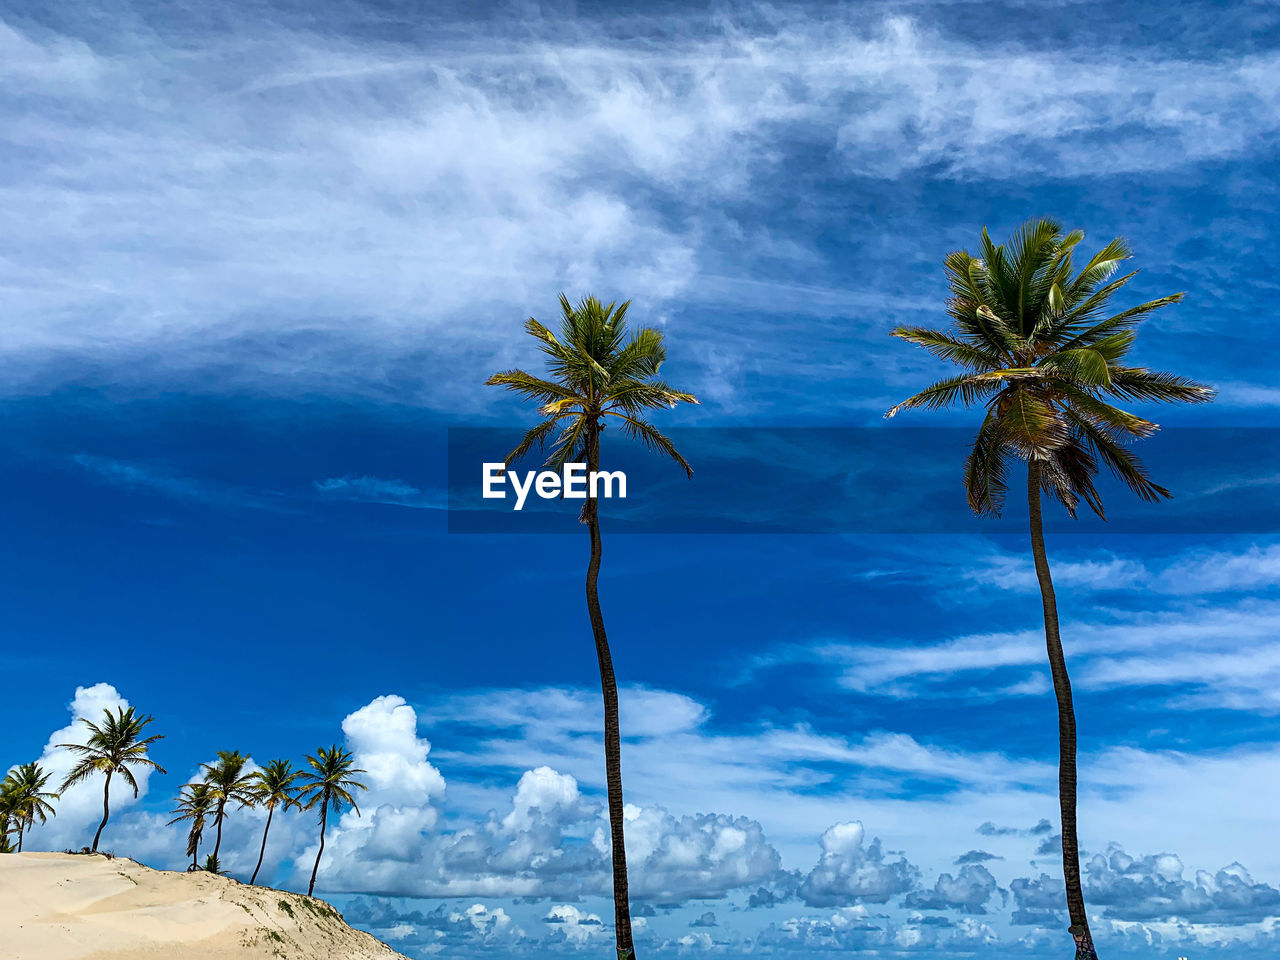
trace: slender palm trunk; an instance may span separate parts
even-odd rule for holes
[[[256,881],[257,876],[262,864],[265,851],[265,846],[274,811],[274,806],[268,806],[268,819],[265,826],[260,848],[260,852],[258,860],[250,880],[250,885],[254,885]]]
[[[23,837],[28,825],[19,823],[20,824],[17,848],[17,852],[21,853],[23,849]]]
[[[219,801],[216,813],[215,825],[216,829],[215,847],[213,853],[213,858],[216,863],[220,849],[220,845],[222,834],[222,828],[226,798],[224,798]]]
[[[198,850],[202,837],[201,833],[196,833],[193,838],[192,851],[192,865],[193,869],[198,868]]]
[[[620,755],[620,731],[617,686],[597,590],[597,583],[602,554],[602,548],[596,499],[589,497],[584,507],[585,518],[589,528],[591,550],[586,582],[587,604],[595,642],[602,690],[605,721],[604,733],[607,789],[611,838],[616,943],[619,960],[634,960],[635,956],[629,907],[629,895],[624,832],[624,813]],[[599,425],[593,424],[590,428],[588,443],[588,474],[599,469]]]
[[[1077,833],[1076,810],[1077,801],[1076,728],[1071,687],[1060,636],[1056,600],[1043,537],[1040,488],[1041,464],[1031,459],[1028,471],[1028,496],[1031,543],[1036,572],[1042,597],[1047,650],[1059,715],[1059,793],[1062,833],[1062,856],[1070,929],[1076,944],[1076,960],[1098,960],[1088,923],[1082,888]]]
[[[324,851],[325,841],[325,835],[327,824],[327,812],[329,797],[327,791],[323,798],[322,805],[320,846],[317,855],[313,868],[308,889],[308,897],[313,894],[319,864]]]
[[[107,770],[103,796],[103,816],[94,837],[91,848],[92,852],[97,852],[99,840],[105,826],[109,817],[109,788],[113,771]]]

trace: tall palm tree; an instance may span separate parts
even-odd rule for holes
[[[109,817],[109,791],[112,778],[117,773],[133,790],[136,799],[140,791],[131,767],[152,768],[162,774],[167,772],[148,756],[149,747],[164,735],[141,736],[145,729],[155,719],[151,716],[139,716],[131,706],[127,711],[117,706],[115,714],[104,708],[104,720],[98,725],[85,718],[77,718],[91,732],[85,744],[66,743],[56,745],[71,750],[80,757],[60,787],[59,793],[99,772],[105,774],[103,793],[103,816],[94,837],[91,849],[96,852],[101,835]]]
[[[644,419],[647,411],[700,402],[692,394],[673,389],[657,377],[666,355],[662,332],[644,327],[627,336],[626,315],[631,302],[605,304],[590,296],[574,305],[561,293],[562,316],[559,336],[531,317],[524,326],[546,356],[552,379],[544,379],[516,369],[493,374],[486,384],[501,386],[537,403],[542,419],[505,458],[508,465],[555,437],[545,465],[557,469],[567,462],[585,462],[589,473],[600,469],[600,436],[608,417],[616,418],[623,434],[674,460],[691,477],[692,469],[670,440]],[[589,527],[590,553],[586,582],[587,607],[594,637],[604,705],[606,775],[611,832],[616,941],[619,960],[634,959],[625,850],[617,687],[597,589],[602,549],[596,497],[588,495],[579,519]]]
[[[170,825],[184,821],[190,821],[186,850],[187,856],[191,857],[191,870],[198,870],[198,853],[208,815],[214,810],[216,802],[212,789],[208,783],[191,783],[183,786],[177,799],[177,807],[170,812],[176,815],[167,825]]]
[[[1113,314],[1110,300],[1138,271],[1112,279],[1121,262],[1132,256],[1125,242],[1115,238],[1073,274],[1072,251],[1084,236],[1080,230],[1065,235],[1056,220],[1039,219],[1026,222],[1007,245],[995,246],[984,228],[979,258],[963,250],[948,254],[945,263],[951,296],[947,307],[955,332],[900,326],[892,334],[964,369],[888,410],[889,417],[904,409],[983,405],[985,413],[964,468],[969,507],[979,515],[999,515],[1003,505],[1010,460],[1026,460],[1031,550],[1041,593],[1047,650],[1059,714],[1059,790],[1066,899],[1077,960],[1096,960],[1081,885],[1076,822],[1076,727],[1070,682],[1061,641],[1055,595],[1042,532],[1041,493],[1056,498],[1073,518],[1081,498],[1101,517],[1105,514],[1094,481],[1100,462],[1142,499],[1152,503],[1172,495],[1154,481],[1125,442],[1155,433],[1157,425],[1107,401],[1203,402],[1212,399],[1214,390],[1185,378],[1126,364],[1125,357],[1136,339],[1135,326],[1155,311],[1182,299],[1181,293],[1155,299]]]
[[[216,861],[219,853],[226,807],[229,802],[239,802],[241,809],[253,805],[255,799],[252,790],[253,774],[245,769],[250,758],[236,751],[218,751],[217,760],[214,764],[202,764],[205,782],[215,803],[214,819],[215,831],[215,845],[213,856]]]
[[[17,851],[22,852],[24,834],[33,828],[37,818],[43,825],[48,817],[57,815],[49,801],[58,798],[58,794],[44,790],[52,774],[44,770],[38,763],[33,762],[18,766],[8,774],[6,781],[11,781],[16,792],[16,801],[18,829]]]
[[[263,860],[267,838],[275,809],[278,805],[285,810],[302,807],[296,796],[301,788],[295,783],[304,773],[292,769],[291,762],[287,760],[277,759],[269,762],[265,768],[255,772],[249,788],[257,805],[266,807],[268,814],[262,838],[259,857],[249,884],[254,885]]]
[[[308,897],[313,894],[318,868],[324,850],[328,812],[339,813],[344,806],[350,806],[360,817],[360,811],[351,793],[354,789],[365,790],[366,786],[352,778],[367,771],[354,767],[354,759],[348,751],[334,745],[329,748],[320,748],[315,755],[309,755],[305,758],[312,769],[301,772],[302,785],[299,794],[304,809],[310,810],[318,806],[320,811],[320,844],[308,887]]]

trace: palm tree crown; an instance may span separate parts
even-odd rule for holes
[[[1073,274],[1073,250],[1085,235],[1079,230],[1066,234],[1052,218],[1026,222],[1008,245],[995,246],[984,228],[980,259],[963,250],[948,254],[945,263],[950,291],[948,313],[955,323],[954,333],[902,325],[891,333],[965,369],[963,373],[942,380],[888,410],[890,418],[903,409],[985,404],[986,413],[964,468],[969,505],[976,513],[998,515],[1003,505],[1010,457],[1039,462],[1042,490],[1060,501],[1073,516],[1081,498],[1101,517],[1105,514],[1093,480],[1100,462],[1144,500],[1155,501],[1171,494],[1152,480],[1141,462],[1123,443],[1152,434],[1158,425],[1107,402],[1113,400],[1205,402],[1215,391],[1188,379],[1131,365],[1125,359],[1136,338],[1135,327],[1156,310],[1183,299],[1181,293],[1161,297],[1112,314],[1109,301],[1138,271],[1111,279],[1131,251],[1122,239],[1112,240]]]
[[[253,785],[255,781],[255,773],[245,770],[250,758],[236,751],[218,751],[216,763],[210,764],[202,764],[204,775],[204,782],[208,787],[212,798],[222,807],[228,802],[238,802],[242,807],[252,805],[255,800]]]
[[[555,435],[554,444],[546,466],[555,469],[567,462],[591,462],[592,444],[605,418],[616,418],[625,434],[676,461],[691,477],[692,469],[671,441],[643,417],[647,410],[675,407],[678,402],[699,403],[695,395],[674,389],[656,377],[667,355],[660,330],[642,327],[627,338],[626,314],[631,302],[602,304],[596,297],[586,297],[575,306],[561,294],[562,317],[559,336],[532,317],[524,323],[526,331],[538,341],[554,379],[547,380],[516,369],[493,374],[485,383],[501,386],[537,403],[544,419],[528,431],[506,460],[508,465]]]
[[[293,770],[291,761],[277,759],[271,761],[263,768],[254,772],[248,789],[252,793],[255,803],[270,810],[280,806],[286,808],[302,806],[296,797],[300,789],[296,782],[304,773],[299,770]]]
[[[96,724],[85,718],[78,718],[91,732],[85,744],[67,743],[56,745],[71,750],[81,757],[59,787],[61,792],[97,773],[119,774],[133,790],[136,798],[140,791],[132,770],[133,767],[151,768],[162,774],[167,772],[148,756],[150,746],[164,735],[141,736],[145,727],[154,721],[154,717],[138,715],[133,707],[126,709],[117,707],[115,714],[105,708],[102,724]]]
[[[350,806],[359,816],[359,809],[351,791],[368,789],[364,784],[354,779],[355,775],[365,773],[363,769],[354,767],[354,758],[349,752],[335,745],[329,748],[320,748],[314,756],[309,755],[306,759],[312,769],[299,772],[302,785],[298,793],[304,810],[319,808],[322,815],[328,812],[338,813],[346,806]]]

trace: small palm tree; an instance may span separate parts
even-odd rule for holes
[[[1136,338],[1134,328],[1153,311],[1182,300],[1182,294],[1168,295],[1111,315],[1110,298],[1137,273],[1110,279],[1131,251],[1120,238],[1112,241],[1073,274],[1072,251],[1084,235],[1078,230],[1064,236],[1058,222],[1044,218],[1025,223],[1008,246],[995,246],[984,228],[980,259],[962,250],[948,255],[945,261],[951,295],[948,312],[955,324],[955,333],[916,327],[898,327],[893,334],[963,368],[965,372],[941,381],[887,411],[890,417],[904,409],[984,404],[985,414],[964,468],[969,507],[978,515],[1000,515],[1004,500],[1009,461],[1026,460],[1031,549],[1041,593],[1047,650],[1059,714],[1059,790],[1066,899],[1077,960],[1096,960],[1081,886],[1076,819],[1076,726],[1070,682],[1060,636],[1056,600],[1044,544],[1041,509],[1042,492],[1054,497],[1072,517],[1081,498],[1101,517],[1105,514],[1094,481],[1100,461],[1142,499],[1153,503],[1172,494],[1154,481],[1125,442],[1154,434],[1158,426],[1107,401],[1203,402],[1213,398],[1212,389],[1181,377],[1129,365],[1125,359]]]
[[[227,876],[227,871],[223,870],[216,855],[211,853],[206,858],[204,866],[200,868],[202,871],[221,876]]]
[[[328,812],[339,813],[344,806],[350,806],[359,817],[360,811],[350,791],[367,789],[365,785],[353,779],[354,775],[365,773],[364,769],[354,768],[354,759],[349,752],[335,745],[329,748],[320,748],[315,756],[309,755],[305,758],[312,769],[301,772],[302,785],[299,794],[304,809],[320,808],[320,844],[308,887],[308,897],[313,894],[318,868],[324,850]]]
[[[211,796],[215,803],[214,819],[215,831],[215,847],[213,853],[215,859],[219,856],[223,823],[227,802],[239,802],[241,809],[254,804],[254,795],[252,791],[253,774],[245,769],[249,761],[248,757],[236,751],[218,751],[217,760],[214,764],[203,764],[204,781],[209,787]]]
[[[149,747],[164,735],[141,736],[145,729],[155,719],[150,716],[139,716],[131,706],[128,710],[118,707],[115,714],[105,708],[102,724],[96,724],[84,718],[77,719],[91,731],[86,744],[64,743],[56,746],[68,749],[80,757],[60,787],[60,793],[99,772],[105,774],[103,793],[103,816],[94,837],[91,849],[96,853],[101,835],[109,817],[109,791],[112,778],[118,773],[133,790],[135,798],[139,795],[139,788],[131,768],[137,767],[154,769],[163,775],[167,772],[148,756]]]
[[[507,466],[554,436],[554,444],[545,465],[557,469],[567,462],[585,462],[589,473],[600,469],[600,435],[608,417],[618,421],[623,434],[674,460],[691,478],[693,470],[671,441],[644,418],[649,410],[674,408],[677,403],[699,403],[694,395],[671,388],[657,377],[667,355],[661,331],[643,327],[627,337],[626,316],[630,303],[604,305],[592,296],[575,305],[561,294],[562,319],[559,337],[533,318],[525,322],[525,330],[538,341],[554,379],[543,379],[517,369],[494,374],[486,384],[501,386],[540,404],[538,412],[544,417],[506,458]],[[634,958],[625,849],[617,687],[597,589],[602,550],[596,497],[588,495],[579,519],[588,526],[591,549],[586,581],[586,593],[604,699],[606,777],[611,833],[616,942],[619,960]]]
[[[191,783],[183,786],[177,799],[177,807],[170,812],[176,815],[167,825],[170,825],[184,821],[190,821],[186,850],[186,855],[191,857],[191,870],[198,869],[198,852],[208,817],[215,807],[215,800],[211,787],[205,783]]]
[[[16,852],[16,847],[12,841],[12,835],[21,829],[19,794],[16,785],[12,779],[6,777],[0,784],[0,853],[9,853]]]
[[[254,884],[264,858],[266,842],[275,809],[279,806],[286,810],[290,808],[302,808],[297,796],[300,789],[296,782],[304,772],[292,770],[291,761],[278,759],[269,762],[266,767],[253,773],[253,781],[249,788],[253,795],[256,805],[263,806],[269,811],[262,838],[259,857],[250,880],[250,885]]]
[[[52,774],[45,771],[37,762],[20,765],[10,772],[6,780],[12,782],[16,793],[18,852],[22,851],[24,834],[33,828],[37,818],[43,825],[49,816],[57,815],[49,801],[58,798],[58,794],[44,790]]]

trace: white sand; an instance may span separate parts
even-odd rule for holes
[[[325,901],[261,887],[249,887],[233,880],[200,872],[191,874],[153,870],[127,859],[50,853],[0,854],[0,954],[7,960],[255,960],[403,960],[402,956],[370,935],[348,927]]]

